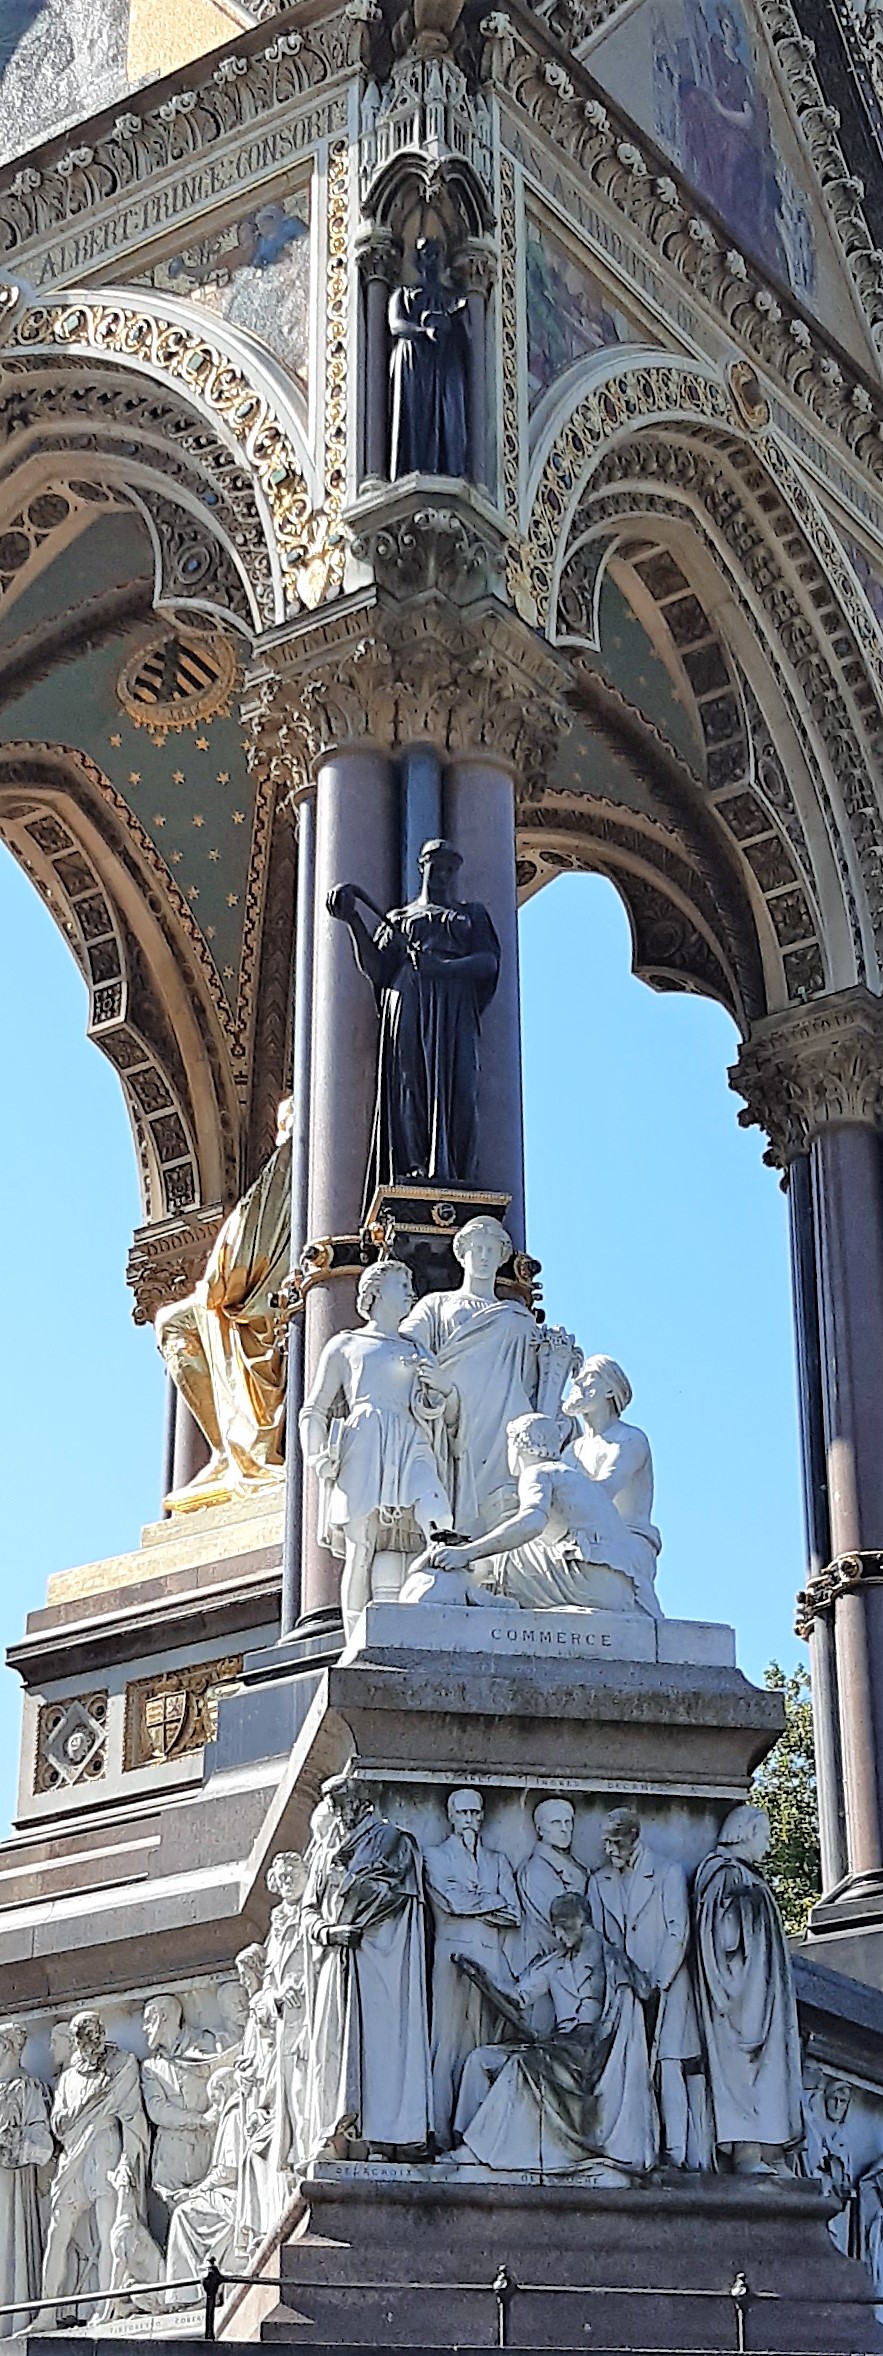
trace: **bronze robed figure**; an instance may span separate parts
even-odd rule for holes
[[[379,1186],[414,1180],[464,1187],[476,1182],[481,1017],[496,993],[501,947],[486,907],[456,898],[456,876],[462,860],[451,844],[438,839],[425,843],[420,853],[421,889],[416,901],[383,915],[356,885],[338,885],[328,897],[329,913],[348,925],[358,963],[374,988],[381,1021],[375,1110],[365,1193],[366,1210]],[[356,907],[359,900],[382,919],[373,933]]]

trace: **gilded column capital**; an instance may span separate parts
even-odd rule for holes
[[[855,1124],[876,1128],[883,1127],[883,1001],[859,984],[804,1006],[793,1006],[756,1024],[729,1074],[731,1087],[746,1100],[738,1118],[743,1127],[755,1124],[765,1129],[770,1142],[764,1160],[782,1170],[808,1149],[814,1137],[831,1124]]]
[[[448,757],[485,753],[513,769],[522,800],[540,792],[561,736],[571,725],[567,704],[569,668],[510,612],[487,596],[464,609],[441,595],[426,594],[406,604],[381,593],[371,602],[323,617],[276,648],[280,681],[264,726],[287,731],[286,743],[299,746],[310,774],[334,751],[370,744],[386,752],[427,740]],[[445,531],[437,518],[425,531],[438,547]]]
[[[224,1215],[219,1203],[136,1229],[127,1260],[126,1278],[135,1295],[134,1322],[141,1325],[153,1322],[160,1309],[189,1295],[204,1270]]]

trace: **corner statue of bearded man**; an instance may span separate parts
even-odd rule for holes
[[[204,1273],[189,1298],[159,1310],[154,1326],[159,1349],[181,1396],[203,1431],[212,1452],[208,1464],[167,1502],[176,1510],[219,1503],[280,1479],[283,1465],[284,1353],[280,1343],[275,1299],[289,1274],[291,1222],[291,1098],[278,1108],[276,1149],[251,1187],[228,1215],[217,1236]]]

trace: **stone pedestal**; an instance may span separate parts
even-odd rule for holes
[[[443,2183],[407,2170],[366,2169],[359,2175],[331,2165],[320,2166],[303,2189],[307,2207],[296,2236],[279,2252],[283,2290],[262,2318],[261,2337],[270,2346],[498,2347],[499,2303],[493,2287],[502,2267],[510,2278],[506,2298],[508,2345],[517,2348],[730,2352],[738,2347],[737,2312],[745,2319],[745,2348],[835,2356],[883,2348],[883,2331],[874,2321],[865,2269],[836,2252],[826,2230],[831,2207],[814,2186],[795,2183],[752,2187],[722,2177],[690,2185],[676,2178],[637,2190],[508,2183]],[[733,2295],[739,2277],[747,2283],[747,2297]]]

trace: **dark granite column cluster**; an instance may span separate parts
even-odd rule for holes
[[[311,1270],[304,1315],[292,1327],[289,1369],[286,1514],[282,1634],[330,1635],[337,1624],[340,1566],[318,1542],[316,1482],[304,1474],[296,1434],[298,1410],[328,1338],[356,1322],[354,1276],[321,1266],[321,1247],[328,1239],[358,1238],[374,1101],[378,1024],[373,995],[353,956],[347,931],[327,913],[327,895],[335,885],[356,880],[381,909],[394,907],[413,897],[418,885],[417,855],[422,841],[444,833],[463,855],[463,894],[488,906],[503,951],[499,987],[482,1025],[478,1186],[511,1194],[510,1226],[516,1250],[524,1247],[524,1199],[513,773],[489,753],[448,761],[431,743],[417,743],[396,754],[361,746],[331,752],[318,769],[314,801],[301,802],[295,998],[295,1107],[292,1248],[295,1263],[308,1240],[320,1264]]]

